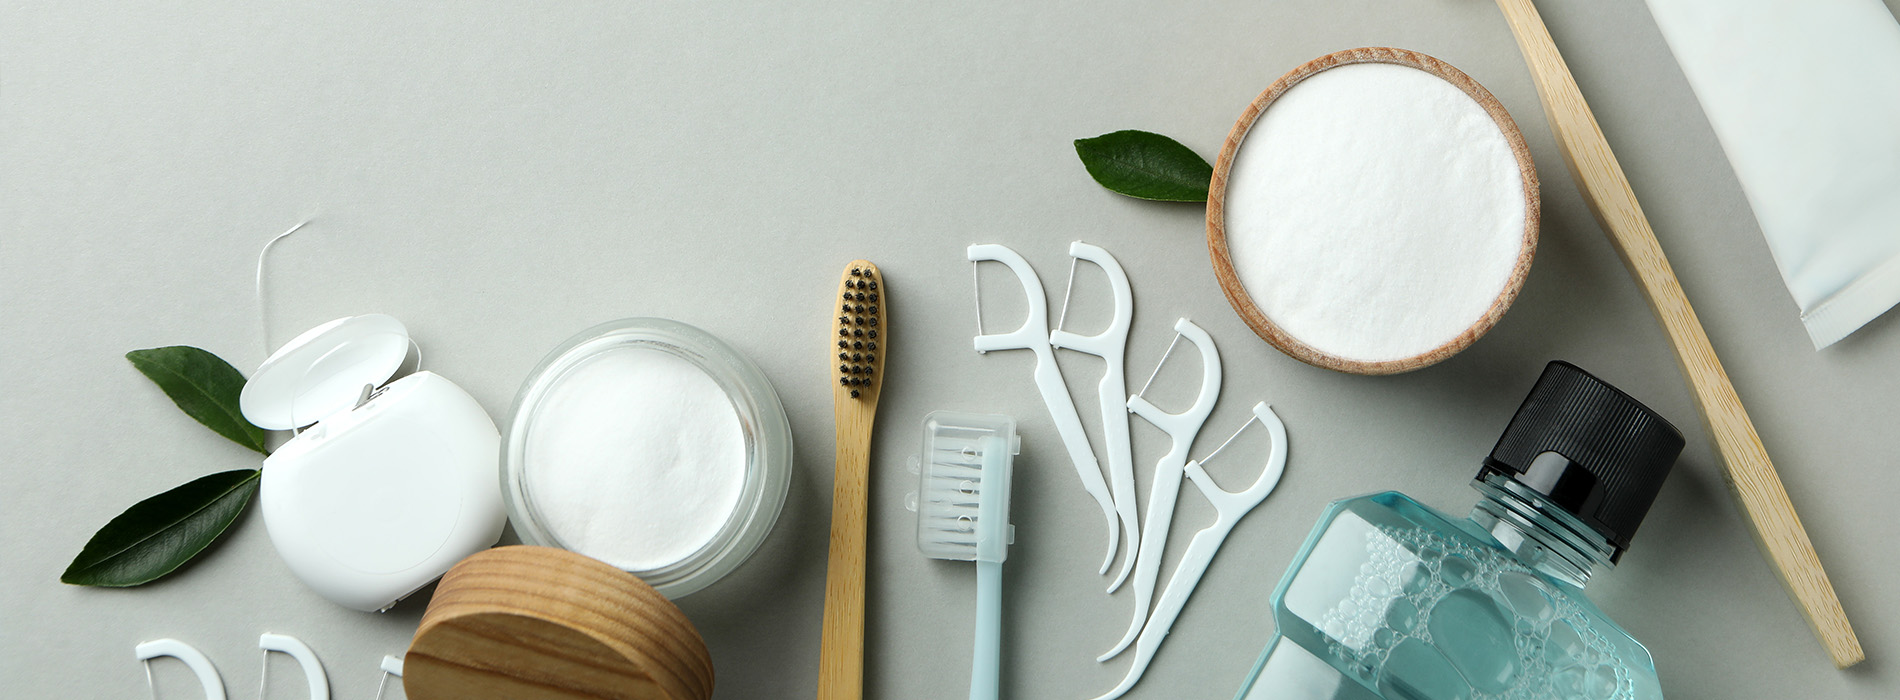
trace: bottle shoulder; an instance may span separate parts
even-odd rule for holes
[[[1322,532],[1341,516],[1346,514],[1382,529],[1396,531],[1424,530],[1435,533],[1439,536],[1460,541],[1473,547],[1495,550],[1497,554],[1508,557],[1511,553],[1489,533],[1466,518],[1456,517],[1426,505],[1401,492],[1385,491],[1341,499],[1330,504],[1306,544],[1312,544]]]
[[[1386,492],[1344,499],[1329,506],[1276,589],[1273,602],[1278,632],[1375,689],[1385,683],[1470,685],[1468,691],[1499,697],[1568,697],[1561,685],[1577,679],[1612,682],[1629,698],[1658,697],[1654,666],[1646,650],[1584,597],[1580,588],[1557,582],[1523,563],[1468,520],[1452,518],[1400,493]]]
[[[1425,561],[1430,569],[1443,572],[1443,560],[1451,557],[1451,578],[1462,580],[1467,563],[1493,576],[1508,572],[1525,574],[1537,580],[1539,590],[1550,596],[1573,601],[1581,614],[1601,621],[1620,634],[1628,635],[1577,586],[1543,574],[1518,559],[1488,531],[1467,518],[1455,517],[1424,504],[1399,491],[1384,491],[1341,499],[1329,504],[1290,567],[1286,578],[1290,580],[1330,533],[1338,532],[1334,539],[1364,541],[1367,550],[1388,550],[1399,559]]]

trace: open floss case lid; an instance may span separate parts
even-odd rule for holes
[[[364,386],[379,386],[393,376],[407,355],[410,342],[405,326],[393,317],[383,314],[367,314],[336,319],[304,332],[274,352],[247,381],[240,395],[240,408],[246,419],[259,427],[274,430],[298,429],[355,406],[364,398]]]
[[[435,579],[461,558],[495,544],[505,521],[498,482],[499,432],[478,402],[447,379],[423,370],[388,383],[407,355],[411,341],[403,324],[387,314],[366,314],[334,320],[305,332],[274,352],[247,382],[238,402],[245,418],[262,428],[282,430],[309,426],[266,458],[258,501],[278,555],[303,582],[328,599],[355,610],[382,610]]]

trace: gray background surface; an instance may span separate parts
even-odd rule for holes
[[[792,419],[799,459],[783,517],[763,548],[733,576],[680,602],[712,648],[721,698],[808,698],[815,683],[832,462],[825,309],[841,265],[855,256],[879,261],[890,280],[891,358],[874,455],[866,691],[871,698],[962,697],[967,679],[974,568],[918,555],[903,502],[920,418],[938,408],[1015,414],[1025,435],[1014,506],[1018,537],[1006,569],[1005,695],[1086,699],[1115,685],[1129,661],[1094,662],[1124,629],[1133,596],[1100,594],[1101,526],[1030,383],[1028,353],[974,354],[968,243],[1003,242],[1029,257],[1059,300],[1069,240],[1087,239],[1117,254],[1133,279],[1138,309],[1128,355],[1131,385],[1155,365],[1182,315],[1210,330],[1224,355],[1223,399],[1192,454],[1204,455],[1265,398],[1291,430],[1291,465],[1278,491],[1235,530],[1133,698],[1229,697],[1272,632],[1267,595],[1327,500],[1389,488],[1458,514],[1477,498],[1465,483],[1546,360],[1567,358],[1628,390],[1676,422],[1690,443],[1623,565],[1591,583],[1591,596],[1652,650],[1671,698],[1900,697],[1892,653],[1900,641],[1893,497],[1900,324],[1892,313],[1823,353],[1811,349],[1731,169],[1641,2],[1547,1],[1542,8],[1783,476],[1870,657],[1851,672],[1834,671],[1745,532],[1663,335],[1576,193],[1546,127],[1529,74],[1497,9],[1478,0],[1416,2],[390,3],[9,3],[0,13],[0,516],[8,562],[0,566],[0,696],[146,697],[133,644],[165,635],[195,643],[218,663],[235,698],[256,692],[259,632],[295,634],[323,656],[338,700],[371,698],[380,657],[403,650],[424,605],[416,599],[383,616],[342,610],[307,591],[277,559],[254,508],[202,559],[167,580],[130,591],[64,587],[55,578],[95,529],[132,503],[204,473],[254,465],[256,456],[195,425],[121,358],[130,349],[187,343],[214,351],[248,373],[264,358],[251,267],[263,241],[307,217],[313,223],[273,252],[268,334],[275,343],[333,317],[382,311],[406,321],[430,368],[462,385],[502,423],[521,380],[546,351],[582,328],[614,318],[659,315],[702,326],[754,357],[776,384]],[[1299,364],[1258,341],[1224,302],[1208,266],[1199,207],[1131,201],[1100,190],[1078,164],[1069,141],[1127,127],[1169,133],[1212,160],[1236,115],[1279,74],[1327,52],[1371,44],[1422,50],[1462,68],[1497,95],[1523,128],[1543,181],[1544,220],[1537,261],[1517,305],[1472,349],[1438,366],[1392,378],[1349,377]],[[1105,281],[1083,265],[1070,329],[1103,323]],[[1190,488],[1183,494],[1163,575],[1212,511]],[[999,267],[983,276],[991,327],[1010,325],[1022,302]],[[1196,360],[1171,361],[1151,396],[1177,410],[1192,397]],[[1062,353],[1083,416],[1093,416],[1100,361]],[[1166,438],[1134,421],[1140,492]],[[1217,479],[1251,480],[1260,441],[1213,465]],[[195,697],[182,665],[155,667],[163,697]],[[271,698],[301,693],[292,661],[274,656]]]

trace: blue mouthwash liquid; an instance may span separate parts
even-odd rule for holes
[[[1654,700],[1663,696],[1649,652],[1582,595],[1592,573],[1611,568],[1624,550],[1683,445],[1675,428],[1635,400],[1568,363],[1552,362],[1519,410],[1473,484],[1482,496],[1468,518],[1454,519],[1394,491],[1342,500],[1329,505],[1272,596],[1277,632],[1237,695],[1237,700],[1375,699],[1444,700]]]

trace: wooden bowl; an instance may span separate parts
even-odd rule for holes
[[[648,700],[708,700],[712,695],[713,671],[709,654],[699,634],[678,608],[639,578],[599,561],[557,547],[511,546],[482,551],[463,560],[443,576],[405,658],[403,679],[406,695],[413,700],[610,698]]]
[[[1301,65],[1278,79],[1257,97],[1241,115],[1227,137],[1214,168],[1206,210],[1208,248],[1219,284],[1236,313],[1266,342],[1290,356],[1312,365],[1354,374],[1379,375],[1406,372],[1437,363],[1464,349],[1494,325],[1514,300],[1527,275],[1535,252],[1540,214],[1539,191],[1535,168],[1520,132],[1507,112],[1492,94],[1457,68],[1425,54],[1396,48],[1359,48],[1330,54]],[[1525,197],[1525,223],[1517,262],[1501,293],[1475,323],[1447,342],[1421,354],[1396,360],[1366,361],[1343,358],[1308,345],[1281,329],[1256,306],[1238,278],[1230,256],[1225,226],[1226,192],[1230,170],[1245,136],[1262,113],[1285,92],[1307,78],[1334,67],[1363,63],[1386,63],[1412,67],[1441,78],[1470,96],[1490,115],[1504,135],[1519,168]]]

